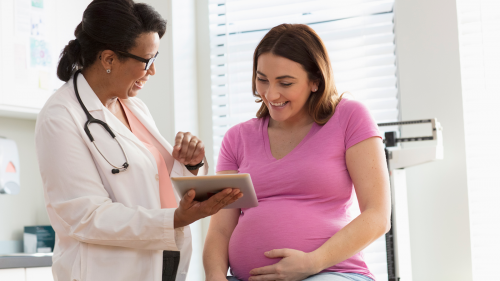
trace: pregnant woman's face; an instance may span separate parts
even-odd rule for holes
[[[268,53],[266,53],[259,56],[257,64],[256,87],[258,93],[268,108],[272,119],[279,122],[296,122],[308,115],[306,105],[308,99],[311,92],[317,88],[316,84],[308,79],[308,76],[302,65],[286,58]]]

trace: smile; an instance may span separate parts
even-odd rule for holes
[[[135,80],[135,85],[139,88],[143,88],[143,87],[146,83],[148,81],[141,80],[137,80],[136,82]]]
[[[284,102],[278,103],[269,102],[272,106],[279,107],[283,107],[288,103],[290,102],[288,101]]]

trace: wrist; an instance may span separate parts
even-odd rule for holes
[[[307,260],[311,261],[310,262],[310,267],[313,272],[313,274],[316,274],[329,267],[328,265],[325,265],[325,260],[322,256],[317,250],[314,251],[309,253],[307,253]]]
[[[191,165],[192,164],[189,164],[185,165],[186,168],[191,171],[198,170],[203,166],[204,166],[203,159],[199,162],[199,163]]]
[[[179,211],[179,207],[175,210],[174,215],[174,229],[177,228],[183,227],[187,225],[182,217],[182,216]]]
[[[222,273],[218,271],[216,272],[207,272],[206,279],[206,281],[216,281],[227,280],[226,275],[225,273]]]

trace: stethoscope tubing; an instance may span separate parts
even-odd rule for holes
[[[79,94],[77,84],[77,77],[81,72],[81,70],[77,70],[74,75],[73,81],[75,93],[78,101],[80,104],[87,117],[87,120],[84,126],[84,130],[96,149],[105,160],[109,164],[113,167],[112,172],[114,174],[118,173],[121,171],[126,171],[129,166],[128,162],[128,157],[122,145],[118,140],[107,123],[101,120],[94,118],[89,112],[83,103]],[[119,145],[126,159],[125,163],[121,166],[117,166],[113,164],[108,160],[97,146],[93,137],[88,127],[91,123],[96,123],[102,126]]]

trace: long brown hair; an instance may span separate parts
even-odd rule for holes
[[[299,24],[281,24],[271,29],[259,43],[254,53],[253,62],[253,74],[252,87],[253,95],[259,98],[255,102],[263,102],[256,89],[256,81],[257,63],[259,56],[265,53],[271,53],[275,55],[280,56],[301,64],[308,75],[309,80],[318,82],[318,90],[311,93],[306,105],[308,109],[308,112],[316,123],[322,125],[326,123],[334,113],[336,106],[341,98],[338,93],[334,83],[333,74],[330,61],[324,44],[315,31],[307,25]],[[270,114],[266,104],[262,104],[256,115],[259,119]]]

